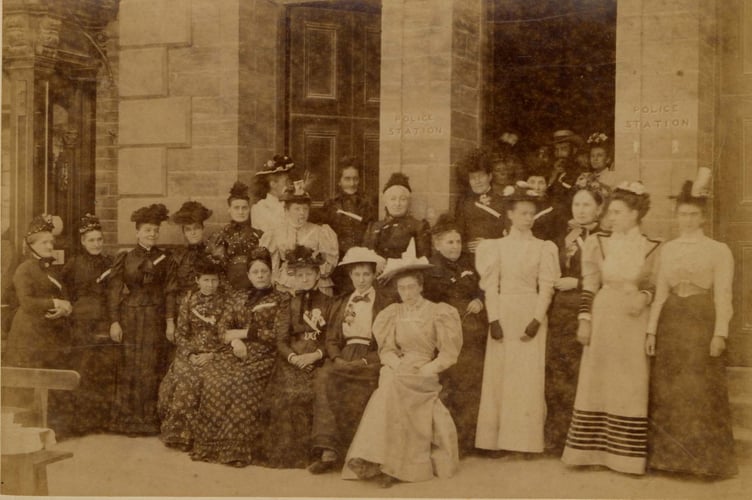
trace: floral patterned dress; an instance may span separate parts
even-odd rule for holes
[[[189,292],[180,304],[175,335],[176,351],[175,359],[160,386],[158,406],[158,411],[161,421],[161,439],[167,445],[188,449],[193,444],[193,428],[202,390],[202,373],[209,370],[208,365],[201,367],[193,364],[190,359],[193,354],[214,353],[217,357],[222,351],[226,351],[230,348],[220,340],[217,324],[226,307],[227,297],[222,293],[207,295],[197,292]]]
[[[207,249],[210,254],[222,261],[227,281],[231,290],[246,290],[252,287],[247,277],[247,258],[251,251],[258,247],[262,232],[252,227],[250,221],[240,223],[232,221],[219,231],[213,234],[209,241]]]
[[[290,295],[274,291],[271,287],[263,290],[254,289],[235,293],[220,320],[218,329],[221,333],[227,329],[248,329],[248,337],[244,340],[247,350],[247,358],[242,360],[235,356],[229,347],[218,353],[215,358],[202,372],[202,391],[194,426],[194,442],[191,459],[242,466],[252,463],[264,463],[262,446],[265,427],[264,409],[266,389],[277,359],[276,344],[277,337],[289,331],[290,305]]]

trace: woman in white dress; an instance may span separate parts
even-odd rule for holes
[[[285,155],[275,155],[271,160],[267,161],[262,169],[255,174],[255,195],[258,200],[251,208],[251,221],[254,228],[266,233],[279,224],[284,217],[284,203],[281,199],[290,183],[289,172],[294,166],[293,160]]]
[[[448,304],[431,302],[422,297],[423,277],[420,270],[432,267],[426,257],[415,258],[415,242],[411,242],[402,258],[389,260],[381,279],[395,279],[402,302],[390,305],[378,314],[373,324],[373,333],[377,341],[382,365],[378,387],[369,400],[346,457],[343,479],[374,479],[383,487],[388,487],[398,480],[411,482],[428,480],[434,477],[450,477],[457,471],[459,459],[456,428],[449,412],[438,398],[442,387],[439,381],[439,374],[456,363],[462,344],[462,326],[457,310]]]
[[[547,321],[546,313],[554,291],[553,285],[560,275],[557,249],[553,243],[535,238],[531,231],[536,211],[536,197],[525,182],[506,188],[504,194],[509,206],[507,214],[512,224],[509,234],[503,238],[485,240],[479,244],[476,254],[476,267],[480,276],[480,287],[484,291],[489,323],[489,336],[487,342],[475,447],[488,450],[503,450],[527,453],[542,453],[544,449],[544,427],[546,412],[544,392]]]

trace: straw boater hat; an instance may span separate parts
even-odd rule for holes
[[[566,129],[554,131],[551,144],[554,144],[564,142],[569,142],[577,147],[581,147],[584,145],[584,141],[582,137],[570,130]]]
[[[318,269],[320,265],[324,263],[325,259],[324,255],[302,245],[296,245],[293,249],[286,252],[284,259],[287,264],[288,274],[292,274],[295,269],[302,268],[314,268]]]
[[[78,231],[81,236],[91,231],[102,231],[102,227],[99,218],[94,215],[88,213],[81,217]]]
[[[178,225],[185,225],[198,223],[202,224],[212,215],[212,211],[199,202],[195,201],[185,201],[177,212],[172,215],[171,222]]]
[[[380,266],[384,264],[385,260],[373,250],[363,247],[351,247],[346,253],[342,260],[337,266],[345,266],[353,264],[368,263],[372,263]]]
[[[160,204],[153,204],[149,206],[140,208],[133,212],[130,218],[133,223],[140,224],[148,223],[158,225],[169,218],[167,209],[164,204],[158,203]]]
[[[400,258],[394,259],[391,258],[387,259],[385,268],[379,277],[379,281],[386,283],[395,277],[395,276],[407,271],[420,270],[428,269],[434,267],[425,256],[418,258],[416,254],[415,240],[412,237],[407,248]]]
[[[255,176],[260,176],[288,172],[295,166],[293,159],[286,155],[275,155],[272,159],[267,161],[260,170],[256,172]]]

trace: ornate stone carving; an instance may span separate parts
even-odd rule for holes
[[[16,15],[8,15],[3,18],[3,55],[10,57],[26,57],[32,55],[33,49],[29,35],[29,27],[28,16],[21,14]]]
[[[44,17],[39,22],[38,34],[35,49],[36,47],[36,54],[51,58],[55,58],[57,54],[57,50],[60,43],[60,31],[62,23],[59,19]]]

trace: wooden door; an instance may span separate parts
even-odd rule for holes
[[[316,178],[310,190],[316,207],[336,193],[336,166],[343,156],[357,156],[364,165],[362,188],[369,193],[378,193],[378,156],[380,73],[380,16],[377,12],[341,10],[332,8],[294,6],[289,8],[289,45],[287,73],[289,94],[288,99],[288,149],[297,164]]]
[[[718,6],[720,52],[720,107],[717,144],[719,162],[715,190],[715,197],[717,237],[731,247],[735,259],[734,312],[729,339],[729,354],[731,364],[737,366],[752,366],[752,0],[731,0]]]

